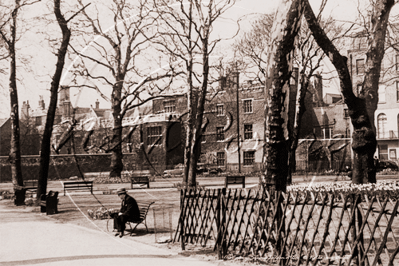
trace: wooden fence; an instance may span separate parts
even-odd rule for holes
[[[174,239],[181,242],[183,248],[189,244],[214,247],[219,253],[220,259],[227,255],[246,256],[253,256],[284,265],[399,265],[399,260],[396,256],[399,250],[399,220],[397,216],[399,200],[388,193],[357,193],[341,192],[337,193],[322,191],[317,192],[301,191],[283,193],[279,192],[271,192],[261,189],[208,189],[204,190],[181,190],[181,210],[178,227]]]

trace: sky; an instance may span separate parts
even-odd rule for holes
[[[26,32],[18,44],[18,52],[22,55],[28,58],[28,68],[21,66],[18,69],[19,76],[18,91],[19,102],[21,107],[23,101],[28,101],[32,109],[37,108],[40,95],[42,95],[47,107],[49,100],[49,91],[51,79],[50,79],[54,72],[56,57],[47,47],[46,42],[33,33]],[[276,12],[275,11],[280,1],[272,0],[238,0],[233,8],[232,8],[225,13],[222,20],[218,24],[214,32],[224,37],[233,35],[237,29],[235,21],[246,14],[249,20],[255,14]],[[350,20],[356,16],[356,7],[358,0],[330,0],[326,8],[327,14],[330,14],[339,21]],[[109,103],[101,98],[95,91],[86,91],[82,93],[71,91],[71,98],[72,105],[86,107],[93,105],[98,98],[100,102],[100,107],[109,107]],[[4,76],[0,95],[0,118],[9,117],[8,76]],[[30,8],[26,15],[29,17],[28,22],[33,21],[31,17],[38,16],[50,12],[46,10],[43,1]],[[65,65],[62,82],[67,83],[68,77],[68,73],[65,69],[70,68],[70,63]],[[320,0],[309,0],[316,14]],[[248,19],[241,24],[243,31],[249,27]],[[47,27],[40,30],[46,31]]]

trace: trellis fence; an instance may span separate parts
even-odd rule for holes
[[[183,249],[189,244],[205,246],[210,246],[217,250],[220,258],[227,256],[253,256],[283,265],[399,265],[399,260],[396,256],[399,250],[399,220],[397,216],[399,202],[397,198],[389,193],[359,192],[296,191],[284,193],[258,189],[208,189],[204,190],[181,190],[181,211],[179,219],[179,224],[174,240],[180,242]]]

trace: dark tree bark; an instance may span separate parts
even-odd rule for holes
[[[304,0],[305,8],[304,14],[310,29],[316,41],[328,56],[330,60],[337,70],[340,81],[340,87],[349,111],[349,115],[354,129],[352,137],[352,148],[354,153],[353,164],[353,175],[352,182],[358,184],[370,182],[375,184],[376,180],[376,168],[373,157],[375,152],[377,143],[376,138],[374,120],[374,114],[377,107],[378,99],[378,86],[381,68],[381,63],[384,53],[385,40],[387,24],[392,6],[395,4],[393,0],[380,0],[375,3],[371,15],[371,26],[370,39],[368,46],[364,84],[363,82],[364,97],[356,97],[353,92],[351,78],[346,57],[341,55],[338,50],[332,43],[318,23],[308,0]]]
[[[292,68],[288,59],[293,49],[295,36],[298,34],[302,12],[301,0],[286,0],[281,2],[276,14],[272,30],[271,45],[269,49],[269,54],[265,92],[265,134],[266,138],[265,157],[265,175],[268,185],[279,191],[285,191],[286,189],[288,170],[288,152],[289,148],[286,139],[288,136],[287,126],[288,118],[288,104],[289,82],[291,75]]]
[[[203,66],[202,71],[202,80],[201,89],[198,96],[195,117],[194,129],[192,133],[192,137],[190,145],[190,157],[189,161],[188,182],[189,187],[196,187],[196,172],[198,160],[201,152],[201,148],[200,141],[202,134],[202,129],[203,117],[205,105],[205,98],[207,93],[209,70],[209,55],[208,44],[210,31],[209,30],[211,25],[206,25],[204,30],[205,34],[201,41],[202,43],[202,62]]]
[[[54,0],[54,13],[62,32],[62,41],[60,47],[58,51],[57,58],[56,69],[52,79],[50,91],[50,100],[49,107],[47,111],[46,123],[44,129],[43,136],[41,144],[40,161],[40,165],[38,179],[37,199],[39,200],[42,194],[46,194],[47,188],[47,183],[49,167],[50,158],[51,138],[53,129],[54,121],[58,98],[58,93],[59,85],[62,74],[63,69],[65,62],[65,58],[67,51],[70,39],[71,33],[67,25],[67,22],[61,12],[60,0]]]
[[[121,77],[113,87],[111,99],[112,105],[112,113],[114,122],[113,127],[113,134],[112,138],[113,148],[111,154],[111,166],[110,177],[120,177],[123,169],[123,164],[122,160],[123,156],[122,151],[122,128],[121,105],[121,99],[124,77],[124,75],[119,74],[118,77]]]
[[[4,42],[10,58],[10,66],[9,87],[11,111],[10,113],[11,127],[10,151],[9,158],[11,166],[11,173],[15,196],[15,205],[23,205],[25,200],[25,192],[22,187],[23,185],[23,181],[21,165],[20,134],[19,115],[18,93],[16,79],[16,54],[15,45],[17,40],[17,36],[16,32],[17,28],[17,22],[18,12],[21,7],[21,3],[20,0],[15,0],[15,5],[12,11],[9,24],[10,30],[8,38],[5,33],[1,28],[0,33]]]

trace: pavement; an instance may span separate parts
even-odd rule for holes
[[[18,206],[13,206],[10,200],[1,200],[0,205],[0,265],[97,265],[134,265],[195,266],[226,265],[221,261],[207,261],[196,258],[181,256],[175,251],[157,247],[138,242],[131,238],[126,237],[122,238],[116,237],[111,233],[70,224],[59,222],[34,211],[34,207]]]

